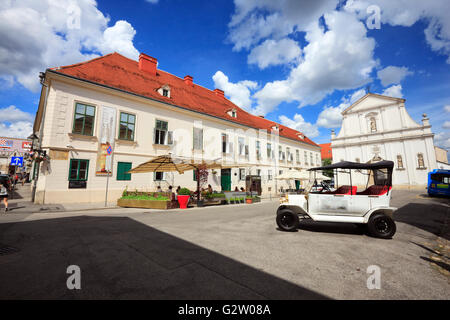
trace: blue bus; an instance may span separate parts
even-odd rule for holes
[[[436,169],[428,173],[428,193],[430,196],[437,195],[441,195],[445,196],[450,197],[450,170]]]

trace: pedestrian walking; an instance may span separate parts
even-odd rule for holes
[[[7,184],[9,183],[5,180],[4,180],[0,182],[0,202],[3,200],[5,207],[4,212],[6,213],[8,210],[8,189],[11,187]]]

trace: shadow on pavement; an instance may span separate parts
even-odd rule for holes
[[[420,258],[424,260],[434,264],[449,272],[450,272],[450,265],[442,261],[438,261],[431,259],[427,257],[421,256]]]
[[[422,203],[410,203],[398,209],[394,214],[394,220],[397,222],[402,222],[416,227],[444,238],[450,241],[450,235],[448,232],[444,232],[445,225],[445,221],[450,213],[450,208],[445,204],[443,204],[436,202],[424,204]]]
[[[300,220],[299,230],[305,230],[314,232],[333,233],[349,234],[358,235],[362,235],[366,233],[365,229],[355,224],[349,223],[344,223],[324,222],[314,221],[307,219],[309,220]]]
[[[327,297],[234,260],[125,217],[93,217],[79,216],[75,217],[0,224],[0,243],[7,246],[18,248],[18,252],[0,255],[0,299],[327,299]],[[78,265],[81,270],[81,290],[68,290],[65,283],[70,275],[66,273],[68,265]]]

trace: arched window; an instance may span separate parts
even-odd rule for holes
[[[418,153],[417,157],[418,163],[418,168],[425,168],[423,155],[422,153]]]
[[[404,169],[402,157],[401,155],[397,155],[397,169]]]
[[[376,132],[377,130],[376,119],[373,117],[371,117],[369,121],[370,125],[370,132]]]

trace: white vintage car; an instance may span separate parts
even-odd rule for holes
[[[276,222],[280,229],[286,231],[296,231],[299,227],[300,219],[311,219],[315,221],[329,222],[352,223],[367,229],[371,236],[387,239],[392,238],[396,231],[396,225],[392,218],[394,211],[398,208],[390,207],[392,184],[392,172],[394,164],[392,161],[381,161],[369,164],[344,161],[327,166],[309,169],[309,171],[326,170],[338,170],[349,174],[349,185],[342,185],[333,191],[324,184],[321,192],[306,192],[302,194],[288,194],[280,199],[280,205],[277,211]],[[363,191],[357,193],[357,187],[352,185],[351,181],[352,170],[358,170],[358,174],[367,174],[369,181],[373,181],[373,185],[369,186]],[[311,185],[317,185],[316,181]]]

